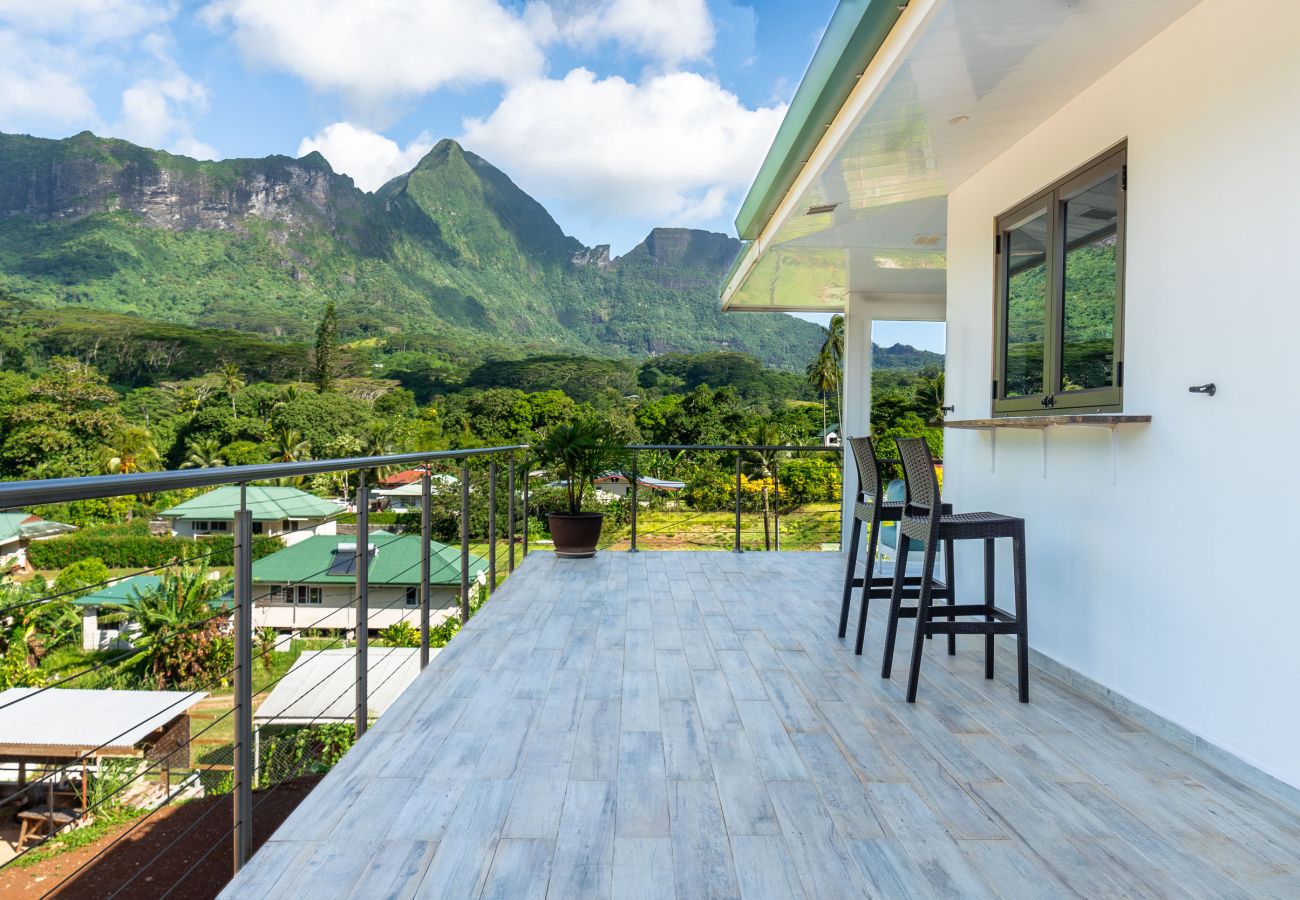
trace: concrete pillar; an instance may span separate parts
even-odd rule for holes
[[[97,609],[89,606],[84,612],[82,617],[83,635],[83,651],[94,651],[98,649],[98,634]]]

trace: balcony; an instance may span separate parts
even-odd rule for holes
[[[1016,703],[1011,654],[998,658],[999,679],[985,681],[977,642],[959,643],[957,656],[928,653],[918,704],[904,704],[899,683],[878,678],[883,610],[874,611],[863,657],[835,637],[844,569],[839,553],[603,552],[595,560],[563,561],[533,553],[251,859],[221,896],[637,897],[1084,896],[1295,896],[1300,889],[1300,810],[1283,790],[1239,764],[1227,772],[1034,667],[1031,704]]]

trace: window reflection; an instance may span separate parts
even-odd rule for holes
[[[1065,203],[1065,253],[1062,334],[1061,391],[1072,391],[1112,386],[1114,371],[1115,323],[1118,285],[1117,238],[1120,178],[1116,174]]]
[[[1043,393],[1044,375],[1044,341],[1046,329],[1047,299],[1049,295],[1046,265],[1048,214],[1045,210],[1007,230],[1007,270],[1006,351],[1004,355],[1004,396],[1012,397]]]

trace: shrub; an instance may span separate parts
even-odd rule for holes
[[[328,772],[355,743],[355,726],[351,723],[330,723],[300,728],[284,732],[268,741],[262,753],[260,783],[268,784],[305,775]]]
[[[840,496],[841,482],[839,467],[829,460],[814,458],[795,458],[782,463],[779,472],[782,503],[796,505],[810,503],[835,501]]]
[[[234,550],[234,535],[219,535],[195,540],[169,535],[152,535],[146,522],[128,524],[90,527],[67,535],[32,543],[28,549],[28,561],[37,569],[65,569],[84,560],[97,559],[109,568],[144,568],[162,566],[175,561],[203,559],[211,566],[233,566]],[[284,548],[280,538],[260,537],[254,540],[253,557],[259,559]]]
[[[403,619],[381,630],[379,634],[380,638],[387,646],[411,648],[420,646],[420,630]]]

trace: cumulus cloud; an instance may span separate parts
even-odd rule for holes
[[[553,11],[556,35],[577,46],[591,46],[608,40],[670,66],[686,61],[705,59],[714,45],[716,33],[706,0],[603,0],[570,10],[560,7]]]
[[[100,124],[94,103],[85,88],[71,72],[75,61],[58,49],[40,41],[0,28],[0,130],[15,132],[67,131],[95,127]]]
[[[465,120],[462,142],[511,174],[528,191],[556,199],[594,219],[645,217],[660,224],[693,225],[706,224],[726,211],[736,192],[749,184],[785,112],[784,105],[750,109],[716,82],[692,72],[664,73],[634,84],[619,77],[601,78],[579,67],[560,80],[540,79],[512,87],[490,116]]]
[[[396,142],[376,132],[350,122],[343,121],[329,125],[314,136],[301,140],[296,153],[300,157],[317,150],[327,159],[334,170],[351,176],[360,188],[367,191],[373,191],[391,179],[412,169],[433,146],[433,140],[426,131],[403,148]]]
[[[173,17],[177,8],[172,0],[0,0],[0,20],[26,32],[50,36],[73,36],[80,44],[100,43],[134,35],[160,25]]]
[[[301,0],[291,3],[256,0],[215,0],[203,10],[203,18],[214,27],[227,27],[247,61],[292,73],[318,89],[339,91],[363,106],[374,106],[395,97],[420,95],[443,86],[516,81],[539,74],[545,59],[534,37],[536,10],[517,15],[495,0],[384,0],[379,4],[350,3],[345,0]]]
[[[155,75],[137,80],[123,91],[121,97],[121,117],[111,128],[112,135],[149,147],[159,147],[197,158],[216,158],[216,151],[193,136],[193,120],[208,110],[209,95],[205,86],[188,76],[173,59],[169,42],[156,32],[145,37],[142,43],[144,49],[153,58]]]

